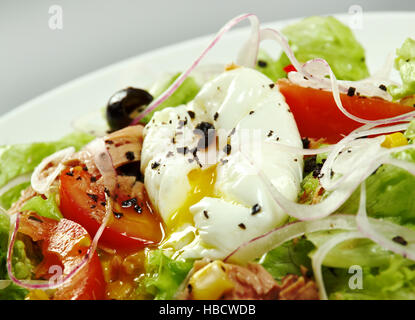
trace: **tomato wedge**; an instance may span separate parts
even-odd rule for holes
[[[163,233],[161,219],[152,210],[147,198],[141,199],[130,199],[130,195],[126,194],[117,194],[113,207],[113,214],[110,216],[108,224],[101,237],[99,243],[102,246],[124,251],[133,251],[157,243],[162,239]],[[68,168],[63,171],[60,176],[60,209],[64,217],[80,223],[93,237],[101,224],[106,212],[105,205],[105,187],[96,183],[94,177],[80,166],[72,168]]]
[[[307,137],[317,139],[324,138],[329,143],[335,143],[355,129],[363,125],[347,117],[339,110],[334,100],[331,92],[310,88],[302,87],[292,83],[285,79],[280,79],[277,83],[280,91],[284,96],[295,118],[299,130],[302,137]],[[347,111],[354,115],[364,119],[373,120],[392,117],[407,113],[415,110],[415,108],[391,102],[378,98],[372,98],[361,96],[349,96],[345,94],[341,94],[341,100],[343,105]]]
[[[33,241],[41,241],[41,246],[43,258],[42,262],[36,267],[35,274],[37,278],[51,279],[54,275],[60,275],[64,276],[68,274],[78,266],[83,260],[91,243],[91,238],[85,229],[78,224],[70,220],[62,219],[59,221],[53,220],[30,213],[22,215],[19,231],[31,237]],[[67,282],[62,284],[53,295],[53,299],[58,300],[100,300],[105,299],[106,286],[100,261],[96,252],[87,265],[83,266],[73,278]]]

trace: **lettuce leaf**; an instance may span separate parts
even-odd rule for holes
[[[402,46],[396,52],[397,56],[395,60],[395,68],[399,71],[402,81],[402,86],[392,85],[388,86],[388,91],[392,96],[396,100],[403,98],[407,96],[415,94],[415,39],[407,38],[404,42]]]
[[[25,182],[11,188],[4,193],[0,196],[0,206],[6,210],[8,210],[14,202],[15,202],[20,198],[21,194],[21,192],[30,186],[30,182]]]
[[[21,144],[4,146],[0,146],[0,187],[3,186],[11,180],[21,175],[32,172],[37,165],[47,156],[67,147],[72,146],[78,150],[93,139],[94,137],[88,134],[79,132],[70,134],[59,140],[54,142],[46,142],[26,144]]]
[[[291,47],[297,59],[302,63],[315,58],[323,58],[329,63],[334,73],[339,80],[359,80],[368,77],[369,73],[366,65],[364,49],[356,39],[350,29],[335,18],[330,16],[326,17],[316,16],[312,16],[286,27],[282,31],[289,41]],[[268,57],[262,58],[267,64],[267,68],[261,68],[258,65],[258,70],[262,71],[274,81],[279,78],[286,77],[283,68],[290,64],[288,57],[283,53],[277,61],[273,61]]]
[[[311,261],[307,254],[314,248],[313,244],[305,239],[302,238],[295,241],[289,241],[270,251],[261,259],[260,263],[276,280],[281,281],[282,278],[288,274],[294,274],[301,275],[301,266],[305,267],[309,270],[311,270]]]
[[[28,290],[17,285],[13,283],[2,289],[0,289],[0,300],[24,300],[24,299],[29,292]]]
[[[390,259],[388,265],[378,268],[362,268],[362,272],[363,289],[351,289],[347,283],[352,275],[347,272],[347,269],[341,269],[323,268],[323,274],[327,291],[329,295],[329,299],[344,300],[415,300],[415,265],[411,262],[397,255],[393,255]]]
[[[342,268],[348,268],[353,265],[356,265],[368,267],[376,267],[388,264],[391,254],[389,251],[381,247],[369,239],[352,239],[339,244],[330,251],[326,256],[322,265],[329,267]],[[345,231],[337,230],[331,230],[327,231],[315,232],[307,235],[307,240],[311,241],[314,245],[317,248],[335,236]],[[311,251],[310,256],[314,253]]]
[[[200,89],[199,85],[196,82],[192,77],[187,77],[184,81],[174,93],[161,104],[160,104],[158,108],[144,117],[141,122],[147,123],[150,121],[154,113],[163,109],[167,107],[173,107],[188,103],[196,96]],[[179,77],[181,73],[177,73],[166,82],[160,84],[156,83],[151,91],[155,99],[159,96]]]
[[[146,266],[146,271],[148,275],[144,280],[144,285],[147,292],[154,296],[154,300],[169,300],[173,298],[178,288],[185,278],[193,265],[193,262],[177,260],[174,260],[165,255],[162,250],[148,251]]]

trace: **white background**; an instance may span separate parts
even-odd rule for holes
[[[138,54],[167,45],[199,36],[216,32],[223,24],[236,15],[246,12],[256,13],[263,22],[320,14],[347,13],[351,5],[360,5],[364,11],[415,11],[415,0],[362,0],[358,1],[340,0],[317,0],[313,1],[271,0],[129,0],[0,0],[0,115],[37,96],[59,85],[107,65]],[[48,11],[51,5],[60,5],[63,10],[63,30],[51,30],[48,25],[50,15]]]

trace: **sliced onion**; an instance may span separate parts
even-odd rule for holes
[[[319,290],[320,300],[328,300],[327,294],[325,288],[324,281],[322,273],[322,265],[325,258],[328,253],[335,247],[339,244],[343,242],[348,240],[362,238],[366,238],[363,234],[359,232],[349,232],[345,233],[342,233],[333,237],[318,248],[314,253],[312,257],[312,265],[313,271],[317,286],[318,286]]]
[[[415,145],[409,145],[392,148],[382,148],[379,141],[384,137],[380,137],[381,139],[363,139],[368,142],[366,145],[366,149],[356,155],[357,156],[352,155],[353,165],[345,167],[346,172],[341,172],[342,176],[332,180],[330,171],[336,173],[333,167],[335,163],[330,160],[330,162],[326,161],[321,170],[322,177],[320,179],[321,186],[328,192],[337,188],[355,171],[360,170],[363,168],[372,166],[368,160],[369,158],[371,162],[378,161],[382,164],[394,162],[393,161],[395,160],[389,156],[394,153],[410,149],[415,149]],[[408,162],[402,161],[395,161],[396,164],[401,167],[404,166],[410,169],[415,165]],[[351,146],[347,149],[353,152],[353,147]],[[363,140],[359,141],[363,143]]]
[[[225,258],[224,261],[230,261],[240,263],[246,263],[257,258],[288,241],[302,236],[306,234],[318,231],[338,229],[347,230],[356,230],[357,228],[355,216],[349,215],[337,214],[320,220],[304,221],[297,221],[274,229],[243,244],[236,249]]]
[[[353,120],[360,123],[371,124],[389,124],[393,122],[398,122],[415,116],[415,111],[411,112],[391,118],[387,118],[376,120],[370,120],[361,118],[354,115],[350,113],[346,110],[342,104],[340,97],[340,89],[336,78],[330,66],[325,59],[317,58],[306,62],[300,70],[303,74],[309,75],[308,69],[316,70],[318,68],[320,69],[319,76],[320,81],[324,82],[328,80],[325,76],[329,76],[332,89],[332,93],[336,104],[339,109],[344,115]],[[317,66],[320,65],[320,67]]]
[[[266,142],[274,145],[276,149],[290,153],[305,155],[315,155],[320,154],[327,153],[333,150],[333,146],[331,146],[315,149],[307,149],[294,147],[284,144],[277,142],[274,140],[268,139],[270,140],[266,140]]]
[[[357,226],[361,233],[384,248],[389,250],[411,260],[415,260],[415,231],[399,225],[390,223],[379,224],[375,225],[371,223],[367,216],[366,207],[366,192],[365,181],[361,185],[360,200],[359,209],[356,218]],[[397,236],[402,238],[406,243],[406,245],[401,244],[392,240]]]
[[[135,125],[148,114],[154,110],[177,90],[177,89],[203,59],[206,55],[230,29],[245,19],[249,19],[252,27],[251,37],[242,49],[246,51],[246,56],[239,54],[239,61],[250,67],[255,66],[259,43],[259,22],[257,16],[253,14],[243,14],[227,22],[216,35],[212,41],[196,60],[171,84],[171,86],[156,99],[136,118],[132,121],[131,125]],[[252,51],[253,49],[255,53],[253,55]],[[246,47],[250,45],[250,49]]]
[[[83,267],[89,263],[94,255],[96,249],[100,238],[107,225],[112,212],[112,199],[106,195],[106,214],[99,228],[96,233],[88,250],[81,262],[57,283],[52,283],[48,281],[47,283],[41,282],[36,282],[24,280],[21,280],[15,277],[12,270],[12,262],[13,250],[20,223],[20,213],[16,213],[11,219],[16,221],[11,221],[12,232],[10,238],[7,253],[7,271],[11,281],[20,286],[29,289],[54,289],[58,288],[72,279]]]
[[[55,180],[60,173],[64,168],[63,162],[69,158],[75,151],[75,147],[68,147],[53,154],[43,159],[39,165],[35,169],[31,177],[31,185],[34,191],[40,194],[45,194],[48,190],[51,185]],[[57,165],[55,169],[45,178],[41,177],[42,173],[47,166],[51,164],[51,163]]]
[[[97,138],[89,143],[85,148],[85,149],[93,158],[95,164],[102,176],[105,187],[111,192],[115,189],[117,178],[117,174],[112,161],[111,156],[108,151],[105,144],[104,140],[101,138]]]
[[[0,188],[0,196],[1,196],[12,188],[23,183],[32,181],[31,180],[31,175],[30,173],[28,174],[24,174],[17,177],[7,183],[7,184]]]

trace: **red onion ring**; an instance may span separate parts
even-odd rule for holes
[[[389,224],[374,226],[371,224],[367,216],[366,207],[366,188],[364,180],[361,185],[360,200],[359,209],[356,218],[357,226],[361,233],[382,247],[411,260],[415,261],[415,231],[399,225],[393,224]],[[406,246],[392,240],[396,236],[403,237],[406,242]],[[390,237],[386,236],[387,233]]]
[[[21,280],[15,277],[12,270],[12,260],[13,250],[19,226],[20,220],[20,213],[16,213],[16,218],[10,239],[7,252],[7,271],[10,278],[14,283],[22,287],[29,289],[55,289],[61,286],[71,280],[85,265],[89,263],[93,256],[97,247],[100,238],[109,220],[112,210],[112,202],[111,198],[106,195],[106,213],[104,218],[99,228],[96,233],[90,246],[87,252],[81,262],[73,269],[60,281],[54,284],[49,282],[47,284],[41,283],[38,284],[29,282],[26,280]]]
[[[254,66],[256,61],[259,43],[259,21],[256,15],[247,13],[249,14],[243,14],[234,18],[224,25],[207,47],[195,61],[173,82],[171,86],[154,101],[137,117],[132,121],[131,125],[134,125],[138,123],[148,114],[154,110],[177,90],[177,89],[197,66],[206,55],[229,30],[240,22],[248,18],[250,20],[252,27],[252,33],[250,38],[243,48],[244,50],[249,45],[254,46],[255,50],[256,50],[254,55],[251,54],[248,58],[244,59],[240,53],[239,58],[244,63],[249,63],[249,65]],[[254,61],[247,61],[252,60]]]

